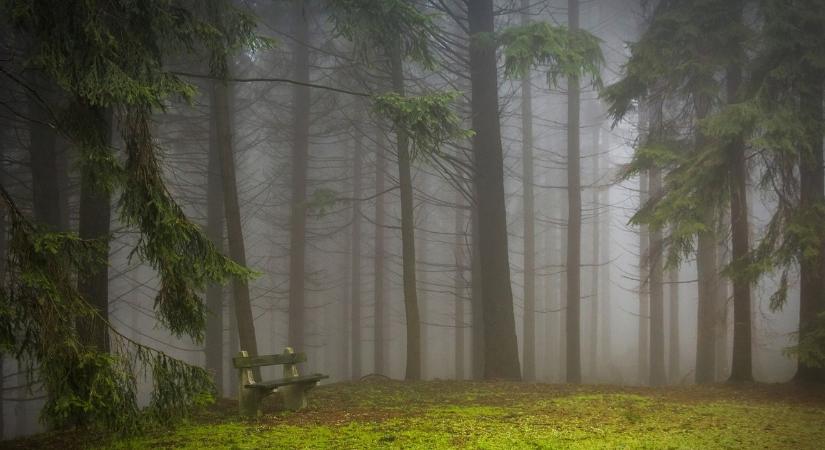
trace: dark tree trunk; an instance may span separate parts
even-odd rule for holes
[[[455,379],[462,381],[465,377],[464,363],[465,357],[465,337],[464,306],[466,291],[466,284],[464,276],[465,270],[464,247],[465,232],[464,215],[464,197],[460,191],[457,191],[456,196],[455,221],[454,228],[454,242],[455,262],[456,268],[454,278],[454,316],[455,338],[454,359],[455,375]]]
[[[567,234],[568,246],[566,267],[567,283],[566,335],[566,381],[570,383],[581,383],[581,350],[580,313],[581,297],[580,293],[581,255],[581,202],[580,157],[580,90],[578,77],[568,77],[567,94],[567,172],[568,213]],[[568,26],[571,31],[579,30],[579,0],[568,0]]]
[[[375,193],[376,197],[375,210],[375,244],[374,267],[374,371],[379,374],[385,374],[388,368],[385,359],[385,304],[387,300],[385,289],[385,277],[384,273],[385,257],[385,232],[384,228],[385,218],[385,202],[384,198],[386,161],[385,154],[384,139],[379,137],[376,149],[376,164]],[[380,130],[379,135],[383,136]]]
[[[397,131],[397,146],[401,203],[402,260],[403,274],[403,285],[406,322],[407,343],[405,379],[410,380],[417,380],[421,378],[421,345],[419,308],[417,295],[414,218],[410,152],[408,136],[402,131]],[[404,95],[405,90],[401,50],[400,45],[392,50],[391,63],[393,90],[397,93]]]
[[[680,368],[679,321],[679,274],[678,269],[670,269],[668,272],[668,281],[669,293],[668,297],[669,303],[669,339],[668,362],[668,376],[670,384],[675,384],[679,382]]]
[[[523,375],[525,380],[530,381],[535,380],[536,365],[535,360],[535,241],[534,218],[534,201],[533,144],[532,89],[529,71],[521,80],[522,151],[523,191],[523,284],[524,305],[523,324]],[[528,23],[529,0],[521,0],[521,6],[522,10],[521,21],[523,25]]]
[[[351,335],[352,378],[356,380],[360,379],[362,366],[361,330],[361,210],[360,206],[362,167],[362,142],[360,131],[355,131],[353,158],[353,179],[351,237],[352,246],[351,255],[351,306],[352,310]]]
[[[475,200],[471,206],[471,229],[472,233],[471,240],[471,302],[472,324],[472,378],[476,380],[480,380],[484,378],[484,362],[485,358],[484,333],[484,315],[482,289],[482,276],[480,254],[480,240],[477,203]],[[474,198],[477,198],[477,189],[474,187]]]
[[[662,230],[655,230],[650,233],[650,274],[649,278],[650,298],[650,368],[649,383],[654,386],[660,386],[666,383],[664,344],[664,300],[663,277],[663,263],[662,259],[663,247]],[[649,176],[649,194],[652,199],[661,195],[661,171],[657,168],[651,168]]]
[[[214,246],[221,252],[225,251],[224,238],[225,225],[224,214],[224,201],[222,183],[220,157],[220,146],[217,140],[217,115],[216,104],[212,103],[210,116],[210,140],[208,162],[207,185],[207,235]],[[224,394],[223,372],[224,367],[223,363],[224,357],[223,347],[224,337],[224,288],[218,284],[212,284],[207,288],[206,295],[208,313],[205,340],[205,357],[207,370],[211,372],[220,397]]]
[[[639,253],[639,302],[638,355],[638,364],[639,382],[643,385],[649,384],[649,377],[650,353],[649,349],[650,341],[650,301],[649,276],[650,234],[646,225],[640,225],[639,238],[640,236]],[[640,207],[648,201],[648,173],[643,171],[640,175]]]
[[[241,265],[246,265],[245,250],[240,209],[236,179],[236,173],[232,143],[228,86],[220,82],[213,83],[212,99],[216,108],[216,124],[221,166],[221,175],[223,190],[229,252],[232,260]],[[258,354],[254,323],[251,306],[248,283],[245,279],[234,278],[232,282],[233,288],[233,296],[238,332],[240,349],[246,351],[253,356]]]
[[[85,343],[95,346],[102,351],[109,352],[109,341],[108,318],[109,306],[108,289],[109,285],[108,270],[108,259],[111,206],[109,193],[94,184],[94,179],[89,173],[84,173],[81,182],[81,191],[79,221],[79,236],[83,239],[96,239],[105,242],[104,250],[104,264],[98,267],[90,268],[90,272],[79,278],[78,291],[96,311],[99,317],[83,321],[80,325],[81,336]],[[94,117],[106,144],[109,145],[111,141],[112,113],[109,109],[92,108],[89,112]]]
[[[695,379],[696,383],[712,383],[715,378],[715,355],[716,303],[718,298],[717,241],[712,211],[706,211],[704,221],[709,230],[699,234],[697,252],[698,305],[697,312],[697,338]],[[699,96],[695,101],[696,116],[697,122],[703,119],[708,114],[710,105],[709,99]],[[696,141],[697,151],[704,145],[705,139],[701,132],[697,132]]]
[[[602,292],[599,285],[600,259],[600,233],[601,209],[599,200],[600,190],[598,185],[600,172],[599,139],[600,126],[594,126],[592,130],[591,155],[592,160],[591,205],[593,220],[591,226],[592,236],[591,243],[591,262],[592,266],[590,272],[591,276],[590,289],[590,321],[589,358],[590,376],[593,381],[597,381],[599,376],[599,342],[598,338],[599,332],[599,312]],[[594,113],[591,120],[596,121],[599,116]]]
[[[492,0],[479,0],[468,3],[469,26],[471,37],[470,63],[472,95],[472,125],[475,132],[473,146],[479,220],[480,253],[485,351],[484,376],[488,379],[521,379],[510,277],[503,178],[503,160],[498,112],[497,67],[495,46],[486,39],[478,39],[479,33],[490,34],[494,32],[493,8]]]
[[[800,148],[800,209],[814,215],[817,208],[823,208],[825,204],[825,171],[823,171],[823,135],[821,129],[823,118],[823,96],[822,85],[823,77],[812,73],[800,88],[800,108],[803,116],[807,122],[806,141]],[[800,340],[815,330],[814,324],[817,316],[825,310],[825,302],[823,298],[825,290],[825,233],[820,225],[818,236],[818,245],[813,256],[802,256],[800,260],[800,309],[799,336]],[[742,340],[749,336],[750,327],[745,335],[745,323],[734,302],[734,346],[733,367],[742,366],[740,370],[744,371],[744,364],[748,364],[746,375],[750,375],[750,346],[745,350],[745,344],[737,341],[737,330],[740,330]],[[811,382],[825,382],[824,370],[800,361],[794,379],[798,381]],[[747,355],[740,354],[747,350]]]
[[[288,344],[299,350],[304,348],[305,274],[306,228],[306,188],[309,144],[310,112],[310,90],[307,86],[293,85],[292,110],[293,117],[292,132],[292,190],[290,224],[289,306],[288,327],[289,331]],[[299,82],[307,83],[309,79],[309,51],[307,46],[309,38],[306,2],[294,2],[293,21],[294,44],[292,49],[293,53],[294,79]]]

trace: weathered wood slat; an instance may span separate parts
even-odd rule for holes
[[[260,383],[250,384],[245,384],[244,388],[257,389],[272,389],[283,386],[315,382],[319,381],[322,379],[329,378],[329,376],[318,373],[317,374],[298,376],[266,381]]]
[[[294,364],[307,361],[307,357],[305,353],[294,353],[292,354],[284,354],[266,355],[246,357],[234,357],[233,360],[234,367],[239,369],[244,368],[249,368],[274,365]]]

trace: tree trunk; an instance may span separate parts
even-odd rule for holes
[[[532,93],[531,78],[529,71],[521,80],[521,105],[522,141],[523,199],[523,291],[524,302],[523,325],[523,375],[526,382],[535,380],[536,365],[535,360],[535,250],[534,205],[533,140]],[[522,13],[521,18],[522,25],[526,25],[528,21],[529,0],[521,0]]]
[[[289,262],[289,287],[288,344],[300,351],[304,348],[304,340],[306,233],[306,202],[310,117],[310,90],[308,86],[294,84],[292,95],[292,171]],[[308,44],[309,38],[306,2],[294,2],[293,9],[294,45],[292,45],[294,78],[297,82],[307,83],[309,79],[309,53]]]
[[[815,74],[810,76],[800,88],[800,111],[809,124],[806,128],[806,142],[800,146],[800,210],[807,211],[815,217],[822,217],[821,213],[816,213],[816,208],[823,208],[825,204],[825,173],[823,169],[823,135],[821,129],[823,118],[823,103],[822,77]],[[818,244],[814,255],[803,255],[800,259],[800,307],[799,336],[800,340],[815,330],[815,318],[825,310],[823,295],[825,288],[825,233],[820,225],[817,237]],[[745,348],[744,338],[750,338],[749,329],[745,331],[745,319],[734,301],[734,350],[733,365],[740,377],[750,375],[750,347]],[[816,368],[800,360],[794,380],[809,382],[824,382],[823,368]]]
[[[109,339],[108,318],[109,306],[108,289],[109,285],[108,268],[108,259],[111,206],[109,193],[94,184],[94,179],[85,172],[81,181],[81,192],[79,218],[79,238],[92,240],[96,239],[105,242],[104,249],[105,264],[99,267],[79,279],[78,286],[78,291],[97,312],[100,318],[91,318],[80,324],[81,337],[85,343],[96,346],[100,351],[109,352]],[[95,117],[107,145],[111,143],[112,112],[108,109],[92,108],[89,113]]]
[[[360,131],[355,130],[353,158],[353,192],[351,232],[351,241],[352,245],[351,256],[351,305],[352,311],[351,334],[352,379],[359,380],[362,374],[361,323],[361,215],[360,202],[361,192],[362,140]]]
[[[649,383],[654,386],[660,386],[666,383],[664,344],[664,301],[663,278],[663,263],[662,259],[663,247],[662,230],[655,230],[650,233],[650,257],[649,261],[650,267],[649,285],[650,291],[650,370]],[[651,168],[649,176],[649,194],[653,199],[661,195],[661,171],[657,168]],[[658,110],[657,114],[662,113]]]
[[[455,261],[456,269],[454,277],[454,316],[455,338],[454,358],[455,374],[455,379],[462,381],[465,377],[464,363],[465,359],[465,336],[464,305],[466,292],[464,248],[465,237],[464,210],[465,204],[463,195],[460,191],[456,191],[456,205],[455,212],[454,241]]]
[[[236,173],[232,143],[228,86],[221,82],[214,82],[212,93],[216,111],[216,123],[218,143],[220,148],[221,176],[222,180],[229,252],[232,260],[241,265],[246,265],[245,251],[241,217],[236,178]],[[233,295],[240,347],[252,356],[258,355],[258,351],[248,285],[247,280],[235,277],[232,282],[233,288]]]
[[[476,186],[474,188],[474,201],[471,205],[471,229],[472,233],[471,240],[471,284],[472,344],[472,378],[475,380],[480,380],[484,378],[484,362],[485,358],[484,333],[484,316],[482,286],[482,277],[480,255],[480,244],[479,221],[477,205],[478,203],[475,199],[478,195]]]
[[[521,379],[521,371],[519,363],[509,265],[506,216],[503,180],[503,159],[498,111],[497,61],[495,45],[487,39],[478,39],[480,32],[485,35],[494,33],[493,0],[479,0],[468,3],[469,28],[471,37],[470,62],[472,94],[472,125],[476,134],[473,139],[474,166],[476,179],[479,232],[482,293],[484,314],[484,330],[485,352],[484,376],[488,379]]]
[[[224,237],[225,226],[224,213],[224,201],[222,183],[220,157],[220,148],[217,138],[217,105],[213,102],[210,106],[210,140],[208,162],[207,187],[207,236],[215,247],[221,252],[225,252]],[[224,367],[223,363],[224,357],[223,347],[224,343],[224,288],[218,284],[211,284],[206,291],[206,300],[208,312],[205,339],[205,351],[206,369],[213,374],[213,378],[220,397],[224,395]],[[231,349],[230,356],[234,356],[235,349]]]
[[[385,232],[384,228],[385,218],[385,202],[383,193],[385,189],[385,177],[386,163],[383,133],[379,131],[378,144],[376,148],[375,207],[375,244],[374,267],[374,371],[379,374],[386,374],[388,368],[385,359],[385,303],[387,299],[384,280],[385,250]]]
[[[581,198],[580,165],[580,90],[578,76],[568,77],[567,86],[567,164],[568,177],[567,181],[568,207],[567,235],[568,245],[566,268],[567,282],[566,343],[566,382],[571,383],[581,383],[580,311],[581,297],[580,293],[581,251]],[[579,30],[579,0],[568,0],[568,26],[571,32]]]
[[[640,225],[639,264],[639,293],[638,364],[639,382],[643,385],[649,384],[650,353],[649,349],[650,339],[650,302],[649,273],[650,237],[647,225]],[[640,175],[640,208],[648,202],[648,173],[643,171]]]
[[[599,142],[600,126],[593,126],[591,153],[592,162],[591,197],[592,220],[591,229],[592,233],[591,246],[591,261],[592,266],[590,272],[591,276],[590,291],[590,336],[588,349],[590,371],[589,375],[594,382],[599,379],[598,367],[599,363],[598,346],[600,298],[601,294],[599,286],[600,259],[600,230],[601,210],[599,199],[600,190],[598,186],[600,169]],[[593,114],[592,120],[597,120],[597,114]]]
[[[419,308],[417,294],[416,277],[415,236],[414,225],[413,194],[411,174],[411,164],[409,148],[409,139],[405,132],[398,130],[397,135],[397,145],[401,206],[402,259],[404,302],[405,306],[407,343],[405,379],[410,380],[417,380],[421,378],[421,345]],[[405,91],[401,50],[400,45],[394,48],[391,57],[392,83],[394,92],[403,95]]]
[[[697,342],[695,376],[696,383],[710,383],[714,381],[715,373],[715,344],[716,304],[718,297],[718,283],[717,242],[712,211],[707,211],[703,220],[708,228],[705,232],[699,233],[697,255],[698,303],[697,314]],[[709,99],[697,97],[695,106],[697,123],[707,115],[710,105]],[[696,141],[697,151],[702,148],[705,140],[701,133],[697,132]]]
[[[669,299],[669,339],[668,362],[668,374],[670,384],[677,384],[680,380],[680,361],[679,328],[679,273],[678,269],[668,269]]]

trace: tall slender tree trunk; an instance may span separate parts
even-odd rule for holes
[[[699,234],[697,252],[698,305],[697,312],[697,339],[695,377],[696,383],[710,383],[714,381],[715,373],[715,339],[716,309],[715,305],[718,298],[717,240],[713,215],[713,211],[707,211],[703,219],[709,230]],[[697,96],[695,105],[697,122],[703,119],[709,113],[710,101],[702,96]],[[705,139],[701,132],[697,132],[696,140],[697,152],[704,145]]]
[[[680,380],[680,363],[679,310],[680,306],[679,301],[679,273],[678,269],[673,268],[667,271],[669,310],[669,324],[668,329],[669,333],[668,366],[668,376],[670,384],[677,384]]]
[[[652,386],[663,386],[667,380],[665,371],[664,318],[663,260],[663,246],[662,231],[658,229],[650,232],[650,274],[649,278],[650,298],[650,372],[649,381]],[[653,199],[661,195],[661,171],[657,168],[651,168],[649,175],[649,194]]]
[[[523,325],[523,375],[526,382],[535,380],[536,367],[535,356],[535,244],[533,148],[532,88],[529,70],[521,79],[522,151],[523,193],[523,292],[524,302]],[[526,25],[529,20],[528,12],[530,0],[521,0],[522,13],[521,18],[522,25]]]
[[[221,174],[220,153],[220,147],[217,141],[217,105],[213,103],[210,107],[210,140],[208,160],[207,187],[207,235],[214,246],[221,252],[225,251],[224,239],[225,223],[224,203]],[[223,380],[224,370],[223,362],[224,358],[224,288],[218,284],[211,284],[206,291],[206,298],[207,308],[209,312],[205,337],[205,357],[207,370],[211,372],[220,397],[224,395],[224,384]]]
[[[482,293],[482,277],[480,251],[480,245],[479,220],[477,204],[477,188],[474,186],[474,201],[471,205],[471,282],[472,346],[472,379],[479,380],[484,378],[485,347],[483,298]]]
[[[604,370],[612,371],[612,335],[611,320],[613,312],[611,301],[611,269],[612,265],[611,238],[611,214],[609,188],[605,187],[601,192],[601,204],[604,208],[604,213],[600,214],[601,238],[601,260],[605,263],[600,281],[601,325],[601,331],[599,336],[600,344],[600,356],[599,360]],[[611,174],[609,151],[610,145],[609,139],[610,135],[606,130],[602,135],[604,140],[601,147],[607,151],[605,173]]]
[[[297,349],[304,349],[305,325],[305,286],[306,246],[306,201],[310,121],[310,90],[308,86],[295,84],[292,88],[292,153],[291,160],[292,164],[291,209],[290,218],[289,277],[288,344]],[[296,81],[303,83],[309,82],[309,35],[307,2],[295,1],[293,7],[294,43],[292,47],[293,57],[293,76]]]
[[[591,225],[591,255],[592,267],[590,272],[591,276],[590,299],[590,335],[588,353],[591,379],[597,382],[599,375],[599,343],[598,339],[601,295],[599,283],[599,273],[601,268],[600,247],[600,236],[601,206],[599,200],[600,191],[598,186],[600,171],[599,140],[600,127],[598,125],[593,127],[591,147],[592,156],[591,205],[593,221]],[[592,120],[596,120],[597,115],[593,114]]]
[[[567,280],[566,341],[566,381],[570,383],[581,383],[580,311],[581,297],[580,293],[581,251],[581,198],[580,165],[580,90],[578,77],[572,76],[567,79],[567,161],[568,177],[567,181],[568,207],[567,235],[568,245],[566,269]],[[568,0],[568,26],[571,32],[579,30],[579,0]]]
[[[216,118],[217,138],[220,149],[221,175],[224,198],[224,209],[226,217],[228,244],[231,259],[241,265],[246,265],[245,250],[237,185],[231,130],[229,96],[229,89],[227,85],[221,82],[213,82],[212,100],[216,108]],[[232,282],[233,290],[233,295],[240,347],[251,355],[257,355],[258,351],[248,285],[246,279],[234,278]]]
[[[640,384],[645,385],[649,384],[650,348],[650,289],[649,278],[650,234],[647,226],[642,224],[639,233],[640,240],[639,249],[639,296],[638,359],[637,365]],[[640,172],[640,207],[648,202],[648,172]]]
[[[361,334],[362,330],[361,319],[361,211],[360,207],[362,168],[362,139],[360,131],[356,130],[354,141],[353,162],[353,192],[351,232],[351,241],[352,245],[351,256],[351,304],[352,310],[351,333],[352,379],[360,379],[362,372],[362,342]]]
[[[479,39],[480,35],[494,34],[493,0],[478,0],[467,4],[471,39],[470,62],[472,97],[472,126],[476,134],[473,139],[474,167],[476,180],[480,251],[481,276],[484,317],[484,339],[485,351],[484,376],[488,379],[521,379],[521,374],[518,353],[509,265],[508,243],[503,178],[503,159],[498,108],[497,64],[495,44],[488,39]]]
[[[416,274],[415,240],[412,179],[411,174],[411,157],[409,149],[409,139],[405,132],[398,130],[397,135],[397,146],[401,203],[402,264],[403,272],[403,285],[406,320],[406,334],[407,338],[405,380],[417,380],[421,378],[421,342],[419,308],[417,295]],[[403,95],[405,91],[401,49],[399,44],[393,51],[391,57],[392,85],[394,92]]]
[[[464,248],[465,236],[464,211],[465,203],[463,194],[458,190],[456,193],[456,206],[455,210],[454,243],[455,261],[456,269],[454,277],[454,316],[455,338],[454,358],[455,374],[455,379],[462,380],[465,378],[465,334],[464,305],[466,293]]]
[[[814,215],[821,220],[822,214],[816,215],[816,208],[825,208],[825,171],[823,171],[823,137],[821,125],[823,120],[823,74],[811,73],[800,88],[800,110],[807,121],[806,130],[806,142],[801,146],[799,167],[800,177],[800,209]],[[800,340],[815,331],[815,318],[825,310],[823,295],[825,288],[825,233],[820,224],[817,240],[817,247],[813,256],[803,255],[800,260],[800,307],[799,336]],[[735,301],[734,312],[734,348],[733,367],[742,371],[736,373],[741,376],[750,374],[749,370],[745,372],[745,364],[750,362],[749,347],[745,355],[744,336],[750,337],[744,329],[745,324]],[[824,369],[814,367],[804,361],[799,361],[795,380],[807,382],[825,382]],[[740,331],[740,341],[737,341],[737,330]]]
[[[385,304],[387,300],[384,269],[385,261],[385,202],[384,198],[386,161],[385,152],[385,142],[383,138],[383,132],[379,131],[378,144],[376,148],[375,207],[375,216],[374,221],[375,225],[374,284],[374,371],[379,374],[385,374],[388,370],[385,358],[386,339],[385,334]]]
[[[5,211],[0,214],[0,279],[5,280],[7,255],[8,251],[7,240],[7,221]],[[5,159],[5,144],[3,132],[0,130],[0,186],[5,187],[6,179],[5,171],[2,163]],[[6,421],[5,412],[5,401],[2,394],[0,396],[0,440],[6,438],[5,427]],[[0,393],[8,392],[4,389],[5,377],[5,355],[0,351]]]
[[[101,351],[109,352],[109,331],[108,327],[109,307],[108,289],[109,285],[108,268],[108,259],[111,203],[109,193],[100,186],[96,186],[94,178],[85,170],[81,182],[81,192],[79,218],[79,235],[81,239],[98,240],[105,243],[103,248],[105,263],[99,267],[90,268],[90,272],[78,280],[78,291],[96,311],[99,317],[83,321],[80,325],[81,338],[88,344],[96,346]],[[89,110],[90,116],[94,116],[106,145],[111,143],[112,112],[108,109],[93,108]]]

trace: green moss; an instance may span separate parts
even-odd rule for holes
[[[297,413],[270,412],[255,421],[243,421],[234,414],[234,404],[225,402],[223,410],[212,410],[198,419],[171,430],[157,430],[138,438],[101,440],[98,448],[125,449],[181,448],[186,449],[219,448],[240,449],[263,448],[402,448],[409,449],[462,448],[500,449],[543,448],[549,449],[658,448],[820,448],[825,436],[825,402],[810,399],[804,394],[787,395],[778,387],[735,388],[722,386],[656,389],[564,386],[499,382],[452,382],[434,381],[414,383],[389,382],[349,383],[324,386],[313,391],[308,409]]]

